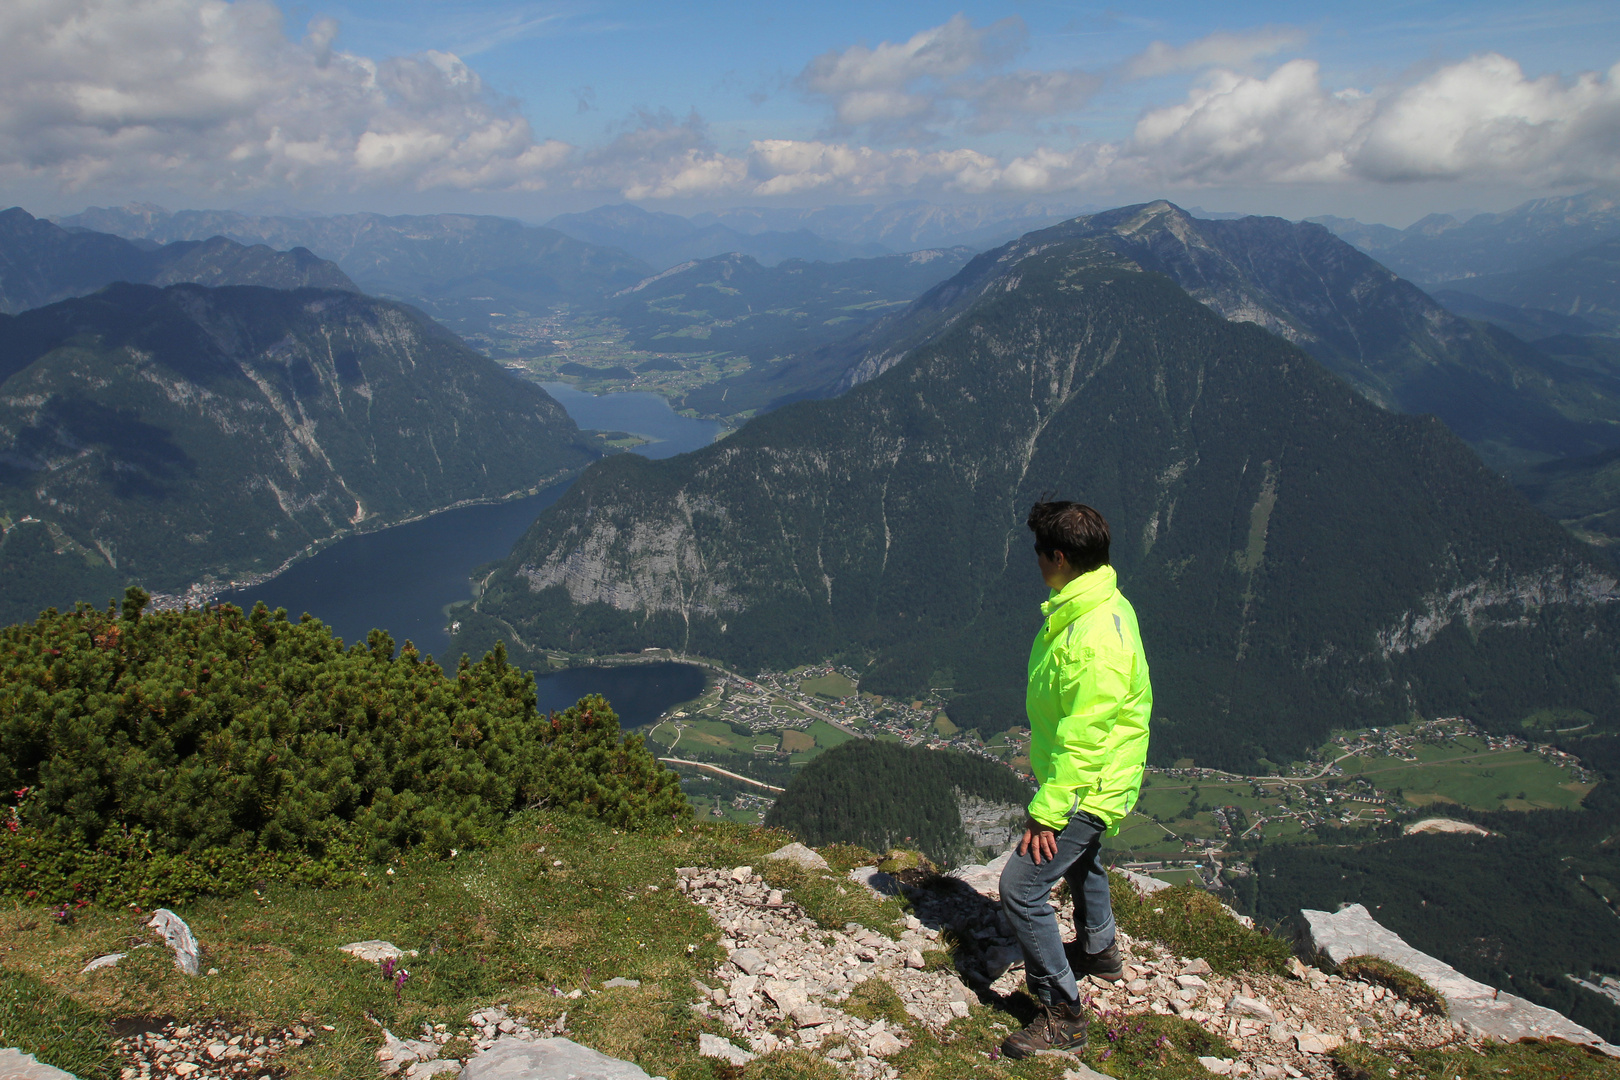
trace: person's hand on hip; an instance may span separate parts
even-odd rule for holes
[[[1027,823],[1026,829],[1018,847],[1018,854],[1023,855],[1028,853],[1037,866],[1056,857],[1057,851],[1057,831],[1031,818]]]

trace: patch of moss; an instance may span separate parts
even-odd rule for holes
[[[844,843],[833,843],[818,849],[818,853],[827,861],[832,869],[844,873],[857,867],[876,865],[883,857],[856,844]]]
[[[909,1018],[902,1001],[890,983],[885,979],[873,977],[868,979],[853,990],[839,1007],[845,1012],[867,1022],[882,1018],[894,1024],[904,1024]]]

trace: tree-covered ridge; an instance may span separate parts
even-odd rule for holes
[[[358,291],[352,281],[335,265],[302,248],[279,252],[261,244],[246,246],[220,236],[158,246],[137,244],[117,236],[84,230],[69,231],[15,207],[0,213],[0,313],[15,313],[93,292],[114,282],[165,285],[188,282],[212,286],[253,285],[275,288],[319,287]]]
[[[0,620],[26,619],[45,606],[104,600],[130,580],[169,593],[209,577],[226,580],[270,571],[317,539],[411,517],[468,499],[499,498],[559,479],[595,458],[562,408],[539,387],[518,380],[410,307],[338,290],[114,285],[99,293],[0,320]]]
[[[1567,703],[1614,723],[1620,614],[1612,571],[1529,506],[1437,420],[1385,413],[1280,337],[1218,317],[1164,277],[1120,268],[1117,255],[1082,240],[1033,254],[902,363],[839,399],[795,405],[760,418],[708,449],[659,463],[622,456],[598,464],[538,522],[491,581],[479,607],[508,621],[530,645],[608,651],[662,644],[759,670],[843,654],[872,665],[861,686],[882,695],[948,685],[958,694],[997,695],[1004,724],[1018,723],[1028,644],[1043,596],[1022,518],[1039,493],[1054,490],[1097,506],[1111,522],[1121,586],[1138,611],[1155,684],[1155,758],[1249,767],[1297,759],[1335,727],[1379,726],[1417,711],[1510,726],[1539,706]]]
[[[881,852],[898,845],[917,848],[937,862],[948,866],[970,853],[956,796],[974,796],[990,802],[1022,805],[1028,801],[1031,789],[1003,765],[968,754],[906,746],[885,741],[853,740],[822,754],[800,770],[766,816],[766,825],[788,830],[808,844],[850,843]]]
[[[0,784],[19,798],[8,842],[82,854],[86,858],[137,830],[154,853],[200,855],[219,850],[283,852],[315,858],[356,851],[375,859],[415,846],[442,853],[486,843],[518,808],[547,806],[600,817],[620,827],[643,827],[690,813],[676,776],[658,763],[636,736],[622,736],[610,705],[595,695],[551,716],[537,712],[533,676],[508,664],[502,648],[448,672],[407,644],[401,653],[381,630],[347,650],[317,619],[294,622],[259,605],[249,615],[232,606],[143,615],[145,596],[132,588],[121,613],[83,608],[0,630]],[[8,866],[3,887],[51,889]]]

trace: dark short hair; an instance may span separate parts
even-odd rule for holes
[[[1051,560],[1056,552],[1061,551],[1072,568],[1084,573],[1109,563],[1110,530],[1107,522],[1097,510],[1083,504],[1067,501],[1044,501],[1033,504],[1026,525],[1035,533],[1035,549]]]

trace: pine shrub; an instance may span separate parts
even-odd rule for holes
[[[120,611],[45,612],[35,622],[0,629],[0,784],[14,802],[0,837],[0,893],[54,900],[110,895],[148,898],[166,892],[233,891],[259,875],[319,879],[414,848],[440,853],[487,844],[516,809],[542,805],[599,817],[620,828],[643,828],[690,815],[677,778],[647,751],[638,736],[623,737],[610,705],[594,694],[561,713],[539,714],[532,676],[508,664],[502,646],[449,672],[378,631],[346,651],[323,624],[307,616],[295,623],[259,604],[249,615],[230,605],[181,612],[145,613],[146,594],[132,587]]]

